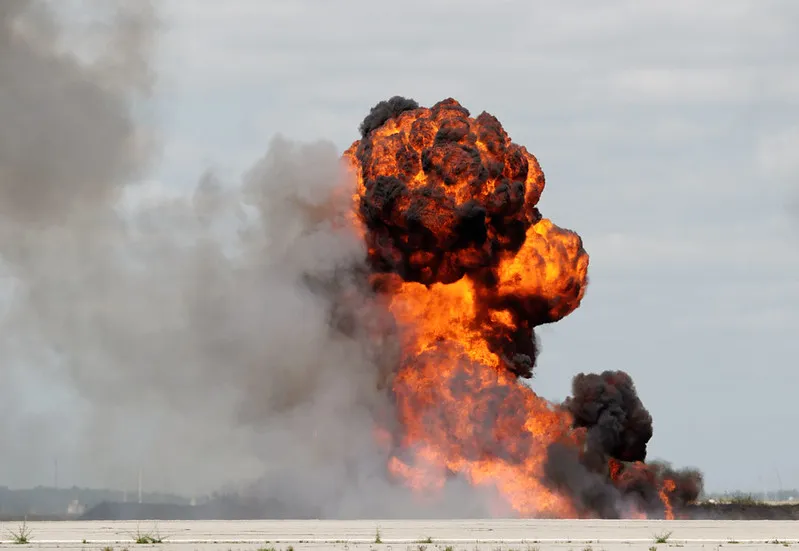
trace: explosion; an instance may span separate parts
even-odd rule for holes
[[[532,377],[538,354],[535,327],[560,320],[579,307],[587,287],[589,258],[578,235],[543,217],[536,206],[546,185],[537,157],[512,141],[497,119],[485,111],[475,118],[453,98],[422,108],[415,101],[397,96],[376,105],[360,126],[362,137],[343,154],[356,175],[353,220],[366,245],[371,287],[385,300],[399,335],[401,352],[388,384],[396,407],[398,429],[381,431],[390,450],[389,473],[398,480],[426,496],[441,489],[449,477],[459,476],[496,497],[496,513],[530,517],[606,517],[656,515],[673,517],[674,506],[697,498],[702,481],[698,472],[675,473],[666,466],[644,464],[653,421],[637,396],[631,377],[621,371],[576,376],[572,396],[563,405],[550,403],[521,381]]]

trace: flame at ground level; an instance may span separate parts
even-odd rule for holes
[[[416,367],[400,372],[393,384],[404,432],[400,446],[402,458],[394,456],[389,469],[418,491],[440,490],[448,476],[459,473],[474,485],[496,490],[507,510],[523,516],[575,517],[576,513],[569,499],[547,488],[542,481],[546,448],[553,442],[577,436],[568,432],[569,420],[567,413],[556,411],[528,388],[510,379],[501,372],[493,372],[471,363],[467,356],[452,346],[443,346],[416,359]]]

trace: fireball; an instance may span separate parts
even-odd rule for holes
[[[537,208],[546,180],[536,157],[512,141],[495,117],[485,112],[475,117],[451,97],[427,109],[398,96],[375,106],[360,127],[362,137],[343,154],[357,178],[353,198],[353,220],[365,243],[373,288],[384,296],[399,333],[401,355],[391,385],[401,432],[393,435],[390,474],[417,491],[429,496],[442,488],[448,477],[459,476],[491,493],[499,502],[498,514],[511,513],[526,517],[571,517],[595,515],[553,480],[547,468],[552,448],[567,449],[577,461],[592,453],[593,426],[582,418],[576,424],[573,410],[586,404],[587,393],[568,404],[556,406],[536,394],[522,379],[531,379],[538,353],[534,327],[560,320],[578,308],[586,291],[589,259],[579,235],[544,218]],[[623,437],[639,434],[635,449],[618,458],[627,461],[642,461],[651,431],[651,419],[638,401],[628,375],[599,378],[604,394],[619,393],[634,416],[617,419]],[[599,455],[609,486],[633,472],[609,456]],[[669,514],[668,495],[674,484],[660,489]]]

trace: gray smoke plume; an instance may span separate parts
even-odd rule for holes
[[[208,172],[190,195],[169,194],[140,183],[152,167],[158,139],[142,123],[137,109],[147,103],[155,76],[149,64],[158,24],[155,6],[143,0],[96,3],[109,23],[81,33],[49,4],[27,0],[5,0],[0,3],[0,311],[0,402],[2,451],[0,482],[16,486],[51,483],[53,459],[58,460],[62,484],[133,488],[141,468],[146,489],[195,493],[212,491],[230,485],[270,499],[289,514],[323,516],[420,514],[406,490],[392,486],[385,475],[386,453],[375,443],[374,420],[391,407],[381,386],[393,341],[363,334],[367,319],[381,321],[377,303],[365,297],[355,269],[365,256],[362,241],[337,222],[349,208],[349,194],[330,194],[350,183],[334,146],[328,143],[294,144],[278,138],[238,185],[225,184]],[[456,485],[451,499],[435,504],[441,515],[473,512]],[[365,316],[345,331],[332,321]]]

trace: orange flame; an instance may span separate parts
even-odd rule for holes
[[[675,481],[670,479],[665,479],[659,489],[658,493],[665,509],[665,518],[668,520],[674,520],[674,513],[670,498],[670,493],[674,491],[676,487]]]
[[[541,484],[544,450],[551,444],[566,437],[571,420],[565,412],[555,410],[507,371],[500,368],[500,361],[489,349],[477,331],[469,328],[472,323],[475,291],[469,282],[464,279],[449,285],[437,284],[429,288],[415,283],[405,283],[393,298],[390,309],[403,329],[407,365],[397,375],[394,384],[400,418],[405,429],[403,448],[414,450],[411,464],[392,462],[391,471],[403,478],[415,489],[440,490],[448,473],[460,473],[477,486],[493,486],[514,510],[521,515],[575,516],[571,504],[561,496],[555,494]],[[494,442],[500,446],[496,455],[486,454],[480,442]],[[495,322],[508,322],[500,312]]]

